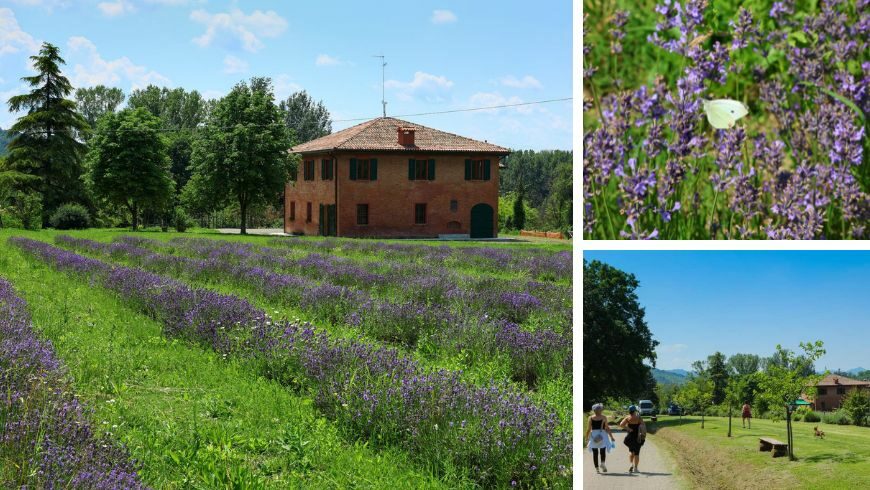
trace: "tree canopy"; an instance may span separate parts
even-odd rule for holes
[[[695,371],[709,379],[713,386],[711,394],[713,404],[721,404],[725,399],[729,378],[729,373],[726,364],[726,357],[720,352],[716,352],[709,356],[706,361],[696,361],[693,365]]]
[[[75,96],[77,108],[92,129],[96,127],[98,119],[105,114],[113,112],[123,103],[125,96],[121,89],[102,85],[98,85],[93,87],[78,88],[75,92]]]
[[[299,144],[325,136],[332,132],[331,117],[329,112],[322,101],[317,102],[304,90],[292,94],[285,100],[281,101],[279,105],[285,125],[292,131],[291,136],[294,144]]]
[[[753,354],[746,354],[738,353],[729,357],[727,364],[732,373],[739,376],[743,376],[752,374],[758,371],[761,365],[761,360],[760,356]]]
[[[252,78],[249,84],[242,82],[236,85],[231,92],[216,104],[203,129],[199,131],[194,141],[191,165],[192,175],[184,190],[186,201],[204,206],[214,207],[234,201],[238,203],[241,216],[241,232],[246,234],[248,209],[253,204],[277,200],[290,174],[290,160],[288,153],[291,142],[279,110],[274,101],[271,82],[268,78]]]
[[[161,121],[144,109],[126,109],[116,114],[110,113],[101,118],[91,142],[91,150],[88,156],[89,166],[89,177],[96,195],[115,205],[123,206],[130,212],[133,229],[137,228],[141,211],[147,209],[157,210],[165,206],[172,195],[173,184],[169,169],[170,164],[165,144],[160,134]]]
[[[500,171],[500,195],[504,196],[513,193],[521,193],[529,206],[537,211],[538,222],[531,222],[526,226],[558,230],[564,230],[572,225],[573,185],[573,153],[569,151],[545,151],[519,150],[505,158],[505,168]],[[512,221],[516,223],[515,216]]]
[[[30,57],[37,74],[21,78],[32,88],[30,92],[11,97],[8,102],[9,112],[25,112],[10,129],[14,136],[8,147],[8,164],[10,168],[39,178],[32,186],[42,197],[43,208],[42,221],[45,226],[49,217],[60,204],[67,202],[86,202],[87,198],[80,180],[82,172],[82,158],[86,149],[77,136],[89,129],[88,123],[77,111],[75,102],[66,98],[72,91],[71,83],[61,72],[61,65],[66,63],[60,56],[58,47],[44,42],[39,53]]]
[[[655,347],[659,344],[653,337],[644,318],[644,308],[640,305],[635,291],[639,285],[635,276],[598,261],[583,262],[583,295],[584,411],[593,403],[609,397],[628,397],[634,399],[649,392],[650,368],[643,363],[648,360],[654,367],[656,358]]]

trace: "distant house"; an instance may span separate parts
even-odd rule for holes
[[[502,147],[389,117],[381,117],[297,146],[290,150],[302,156],[296,181],[286,183],[284,232],[347,237],[437,237],[441,235],[466,235],[473,238],[497,237],[499,162],[511,151]]]
[[[831,411],[840,408],[843,400],[850,391],[855,390],[870,390],[870,381],[865,381],[857,380],[834,374],[829,374],[822,379],[816,386],[817,391],[816,396],[812,400],[815,410],[826,411]]]

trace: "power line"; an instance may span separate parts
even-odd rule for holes
[[[526,102],[468,108],[407,114],[392,116],[397,118],[406,117],[413,117],[445,114],[489,110],[525,106],[536,105],[573,100],[573,97],[560,98]],[[112,132],[136,131],[155,131],[159,132],[186,131],[194,131],[202,129],[221,129],[225,130],[234,129],[240,125],[214,128],[203,125],[200,126],[192,128],[150,128],[146,129],[132,128],[121,128],[113,129]],[[332,123],[341,122],[365,121],[378,118],[382,116],[375,116],[371,117],[367,117],[331,120]],[[268,128],[273,126],[272,124],[265,125],[239,124],[242,126],[252,128]],[[29,132],[26,134],[44,134],[43,130],[38,132]],[[273,125],[283,125],[285,123],[282,122]]]

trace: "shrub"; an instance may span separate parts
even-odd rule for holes
[[[850,421],[848,416],[846,412],[842,410],[838,410],[833,412],[827,413],[822,414],[822,421],[823,423],[839,425],[849,425]]]
[[[870,394],[860,389],[856,389],[850,391],[843,401],[842,408],[849,416],[855,425],[863,426],[870,425]]]
[[[11,201],[11,213],[18,223],[24,228],[30,230],[36,230],[40,228],[42,223],[42,201],[41,196],[37,193],[27,193],[19,191],[13,194]]]
[[[818,422],[822,421],[820,416],[817,412],[811,411],[806,413],[804,417],[804,421],[807,422],[813,423],[814,422]]]
[[[173,225],[178,232],[184,232],[194,224],[193,221],[187,213],[181,208],[176,208],[173,218]]]
[[[90,216],[86,208],[80,204],[72,203],[69,203],[59,206],[49,219],[49,223],[52,227],[60,230],[77,229],[82,229],[90,226]]]

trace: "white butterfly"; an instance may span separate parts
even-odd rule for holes
[[[711,125],[717,129],[725,129],[733,127],[736,121],[748,114],[748,110],[744,104],[738,101],[729,99],[719,99],[715,100],[703,100],[703,106],[704,110]]]

